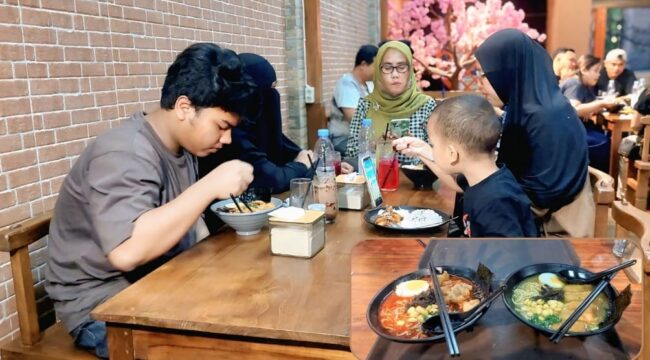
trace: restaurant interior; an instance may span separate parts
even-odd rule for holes
[[[0,359],[448,359],[650,359],[650,130],[650,0],[33,0],[0,0]]]

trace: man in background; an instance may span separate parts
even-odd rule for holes
[[[631,93],[636,77],[633,71],[626,68],[627,60],[627,55],[624,49],[613,49],[607,53],[604,63],[604,67],[601,71],[601,74],[596,87],[598,91],[607,92],[609,81],[614,80],[615,89],[617,96],[623,96]]]
[[[569,78],[574,76],[577,71],[577,57],[574,49],[562,47],[556,50],[553,54],[553,70],[560,84]]]
[[[372,81],[374,72],[373,63],[375,57],[378,51],[377,47],[373,45],[362,45],[356,54],[354,67],[352,71],[345,74],[337,81],[332,100],[330,117],[328,125],[335,149],[344,155],[347,145],[350,123],[355,112],[360,98],[368,95],[371,92],[366,83]]]

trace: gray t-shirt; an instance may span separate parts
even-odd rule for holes
[[[123,124],[98,137],[84,151],[74,165],[61,187],[50,227],[48,266],[45,275],[47,292],[54,301],[56,311],[69,332],[84,322],[94,308],[155,268],[168,259],[196,243],[195,225],[175,247],[162,257],[127,273],[120,272],[111,265],[106,257],[111,251],[131,236],[135,221],[141,214],[171,201],[197,180],[196,162],[193,156],[184,150],[179,154],[173,154],[162,142],[145,118],[145,114],[141,112],[135,114]]]

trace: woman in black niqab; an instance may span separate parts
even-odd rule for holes
[[[251,77],[252,82],[256,85],[255,93],[249,97],[247,112],[240,120],[239,125],[232,130],[232,143],[225,146],[219,151],[206,157],[199,158],[199,176],[202,177],[221,164],[227,161],[237,159],[250,163],[254,168],[254,179],[249,188],[271,188],[273,193],[281,193],[289,189],[289,183],[292,178],[306,177],[309,172],[308,163],[297,161],[300,153],[312,153],[302,149],[282,133],[282,124],[280,95],[275,88],[276,74],[271,64],[262,56],[250,53],[243,53],[238,55],[244,66],[244,72]],[[207,225],[211,232],[215,231],[220,224],[217,218],[208,209],[205,213]],[[299,159],[306,158],[306,155],[302,155]]]
[[[533,203],[536,214],[542,217],[548,231],[564,230],[575,236],[587,236],[593,233],[593,215],[594,209],[588,178],[588,152],[585,130],[574,109],[560,91],[552,69],[551,58],[540,44],[518,30],[506,29],[492,35],[476,50],[476,56],[487,80],[507,109],[505,117],[498,157],[498,162],[504,163],[512,172]],[[588,225],[582,225],[575,229],[567,228],[564,218],[569,210],[578,211]],[[548,224],[553,218],[562,224]]]

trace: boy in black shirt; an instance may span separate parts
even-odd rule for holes
[[[432,169],[445,184],[459,191],[464,192],[463,213],[462,219],[465,226],[465,235],[473,237],[539,237],[539,229],[534,219],[530,201],[506,166],[497,166],[495,162],[495,151],[500,135],[502,126],[489,102],[481,97],[472,94],[448,99],[440,103],[429,118],[427,129],[433,148],[423,141],[411,138],[396,139],[394,146],[406,155],[417,155]]]

